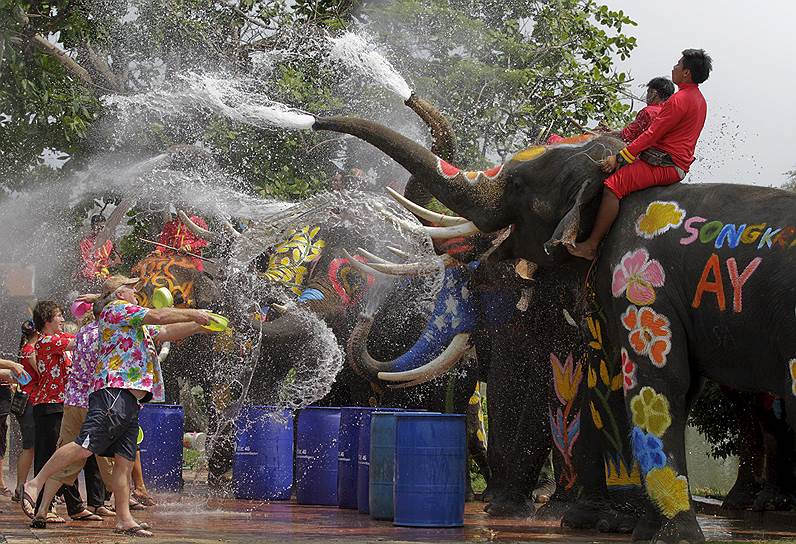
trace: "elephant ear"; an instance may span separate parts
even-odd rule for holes
[[[544,245],[545,252],[549,254],[554,247],[558,245],[570,245],[574,244],[581,229],[582,225],[582,209],[600,193],[603,185],[600,180],[589,179],[582,183],[576,195],[574,204],[559,222],[552,236]]]

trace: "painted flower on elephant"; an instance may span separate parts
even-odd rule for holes
[[[628,391],[633,389],[637,384],[637,366],[630,358],[626,348],[621,348],[621,364],[623,379],[623,388],[626,396]]]
[[[648,495],[657,506],[663,515],[670,519],[675,517],[678,513],[688,511],[690,507],[687,477],[679,475],[669,465],[664,467],[650,470],[645,477],[645,483]]]
[[[649,254],[644,247],[631,252],[627,252],[622,258],[620,264],[616,266],[613,273],[612,290],[613,297],[619,297],[624,293],[630,302],[637,305],[644,306],[652,304],[656,298],[655,287],[663,287],[665,280],[665,273],[658,260],[649,260]]]
[[[289,233],[289,239],[277,246],[269,259],[268,267],[263,275],[266,279],[287,285],[296,295],[301,295],[308,268],[304,265],[318,260],[326,244],[324,240],[319,238],[320,227],[303,226],[300,230],[294,230]]]
[[[601,326],[600,321],[589,316],[586,320],[589,330],[593,339],[589,344],[590,347],[599,351],[602,347]]]
[[[687,212],[680,208],[678,203],[669,201],[653,201],[647,207],[645,212],[638,217],[635,225],[636,233],[640,236],[647,239],[651,239],[658,235],[662,234],[673,228],[680,227]]]
[[[636,354],[648,356],[651,362],[659,368],[666,366],[667,356],[671,349],[671,334],[669,318],[656,312],[652,308],[646,307],[638,308],[631,304],[622,315],[621,320],[624,326],[629,332],[628,336],[629,342]]]
[[[638,427],[634,427],[631,434],[631,442],[634,454],[644,475],[647,474],[650,470],[662,468],[666,465],[666,456],[663,450],[663,443],[659,438],[652,434],[646,433]]]
[[[669,403],[665,396],[656,392],[652,387],[644,386],[637,395],[632,398],[630,405],[633,423],[638,427],[651,433],[661,438],[671,424],[671,420]]]
[[[550,359],[553,372],[555,391],[560,403],[564,405],[573,400],[577,393],[583,374],[583,366],[580,362],[576,365],[573,359],[571,352],[567,357],[563,366],[559,358],[551,352]]]
[[[604,426],[601,415],[598,410],[594,405],[594,403],[590,400],[589,404],[593,422],[594,422],[596,429],[601,430]]]
[[[789,360],[789,365],[792,382],[792,392],[796,397],[796,358]]]

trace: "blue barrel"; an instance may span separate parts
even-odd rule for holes
[[[152,404],[148,403],[143,406],[139,414],[139,424],[143,432],[143,440],[140,445],[141,460],[144,480],[147,487],[160,491],[180,492],[183,485],[182,472],[183,458],[184,411],[181,405]]]
[[[373,412],[364,414],[360,424],[358,440],[357,487],[357,508],[360,513],[369,514],[369,497],[370,463],[371,425],[372,414],[378,412],[396,412],[402,410],[399,408],[378,408]]]
[[[422,527],[461,527],[464,521],[466,478],[466,422],[464,414],[398,413],[396,417],[394,525]]]
[[[337,502],[338,438],[340,419],[340,408],[309,407],[300,411],[298,417],[296,440],[296,496],[298,504],[336,506]]]
[[[289,500],[291,495],[293,472],[293,417],[291,411],[264,406],[251,406],[242,408],[236,421],[236,445],[233,463],[233,480],[235,497],[239,499],[272,500]]]
[[[393,520],[393,501],[396,413],[384,412],[375,412],[371,414],[369,470],[369,513],[374,519]]]
[[[358,471],[358,454],[359,432],[363,418],[371,413],[375,409],[367,407],[343,407],[341,410],[338,449],[338,487],[337,492],[338,504],[339,508],[358,509],[357,485]]]

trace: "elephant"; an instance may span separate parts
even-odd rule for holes
[[[598,162],[622,149],[622,143],[610,137],[597,137],[578,145],[534,146],[516,153],[507,163],[479,172],[463,172],[398,133],[370,121],[342,117],[316,118],[312,128],[349,133],[378,147],[420,179],[443,204],[487,233],[511,226],[511,233],[494,254],[493,259],[527,259],[581,292],[581,306],[605,316],[604,342],[619,349],[625,400],[634,458],[639,467],[648,500],[632,537],[637,540],[701,542],[705,539],[696,518],[688,484],[683,434],[689,409],[705,378],[738,389],[769,392],[783,399],[791,427],[796,419],[796,340],[786,333],[793,325],[796,291],[788,271],[793,270],[796,229],[789,221],[796,206],[796,195],[776,189],[729,184],[684,184],[646,189],[623,198],[620,212],[594,263],[570,256],[564,245],[582,239],[592,228],[605,177]]]

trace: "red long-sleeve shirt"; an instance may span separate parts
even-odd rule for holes
[[[660,113],[646,130],[628,145],[626,149],[634,159],[642,152],[652,146],[669,154],[675,164],[686,173],[694,159],[694,150],[699,136],[704,126],[707,110],[706,102],[697,84],[689,83],[679,84],[679,90],[675,93],[664,103]]]
[[[635,119],[620,131],[620,137],[625,143],[630,143],[643,133],[660,113],[663,107],[663,103],[648,105],[639,111]]]

